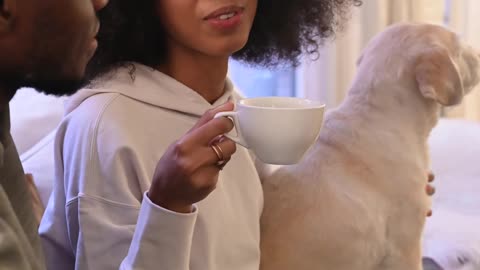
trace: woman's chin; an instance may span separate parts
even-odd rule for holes
[[[239,51],[244,48],[247,42],[245,41],[243,42],[239,42],[235,43],[225,44],[222,46],[217,46],[215,50],[211,52],[211,55],[214,55],[219,57],[222,56],[226,56],[228,57]]]

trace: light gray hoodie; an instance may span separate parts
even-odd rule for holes
[[[53,192],[40,228],[50,270],[111,270],[115,269],[170,270],[257,270],[259,266],[260,218],[263,206],[263,196],[259,177],[248,151],[240,147],[220,175],[217,189],[206,199],[196,205],[196,210],[190,214],[175,213],[154,205],[145,195],[150,186],[155,166],[168,146],[188,131],[205,111],[224,103],[230,98],[238,99],[231,83],[227,81],[225,94],[213,106],[191,89],[164,74],[141,65],[135,65],[134,81],[127,67],[119,70],[113,75],[108,75],[96,85],[96,89],[83,89],[69,101],[65,118],[59,128],[55,144],[56,180]]]

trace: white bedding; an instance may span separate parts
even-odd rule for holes
[[[51,192],[53,188],[54,174],[54,148],[55,130],[53,130],[30,149],[24,152],[20,157],[25,173],[30,173],[33,175],[34,181],[40,196],[40,198],[44,206],[46,206]]]
[[[446,270],[460,270],[475,269],[480,270],[480,130],[480,123],[459,120],[442,120],[434,130],[430,140],[432,168],[436,176],[435,186],[437,187],[437,192],[434,197],[433,206],[433,216],[427,220],[424,237],[424,255],[432,258],[436,261]]]
[[[64,108],[63,107],[65,97],[60,97],[48,96],[37,92],[30,88],[24,88],[18,91],[10,103],[11,119],[11,132],[17,147],[19,154],[21,154],[30,149],[58,126],[63,115]]]

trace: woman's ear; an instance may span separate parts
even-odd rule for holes
[[[429,99],[432,99],[445,106],[449,106],[458,104],[461,102],[464,95],[464,89],[463,82],[460,75],[458,67],[451,57],[447,48],[435,46],[422,52],[415,58],[415,70],[414,70],[418,87],[423,96]]]

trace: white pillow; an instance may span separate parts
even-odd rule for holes
[[[27,151],[41,140],[56,128],[60,122],[63,116],[64,108],[63,104],[66,97],[58,97],[50,96],[40,93],[30,88],[24,88],[18,91],[10,103],[11,127],[11,133],[20,155]]]
[[[446,209],[438,208],[434,211],[434,215],[430,218],[427,221],[424,237],[424,256],[432,259],[445,270],[455,270],[480,269],[480,235],[479,231],[480,225],[480,216],[471,215],[459,213]]]
[[[480,123],[461,120],[449,120],[443,119],[433,131],[429,140],[432,165],[432,169],[436,176],[435,184],[438,192],[434,195],[434,211],[436,207],[480,216],[480,168],[479,164],[480,152]]]
[[[480,269],[480,168],[479,164],[480,152],[480,123],[458,120],[450,120],[442,119],[439,124],[433,131],[430,138],[430,148],[432,164],[432,169],[436,176],[435,184],[437,191],[433,198],[433,217],[427,219],[424,236],[424,256],[432,258],[446,270],[457,270]]]

